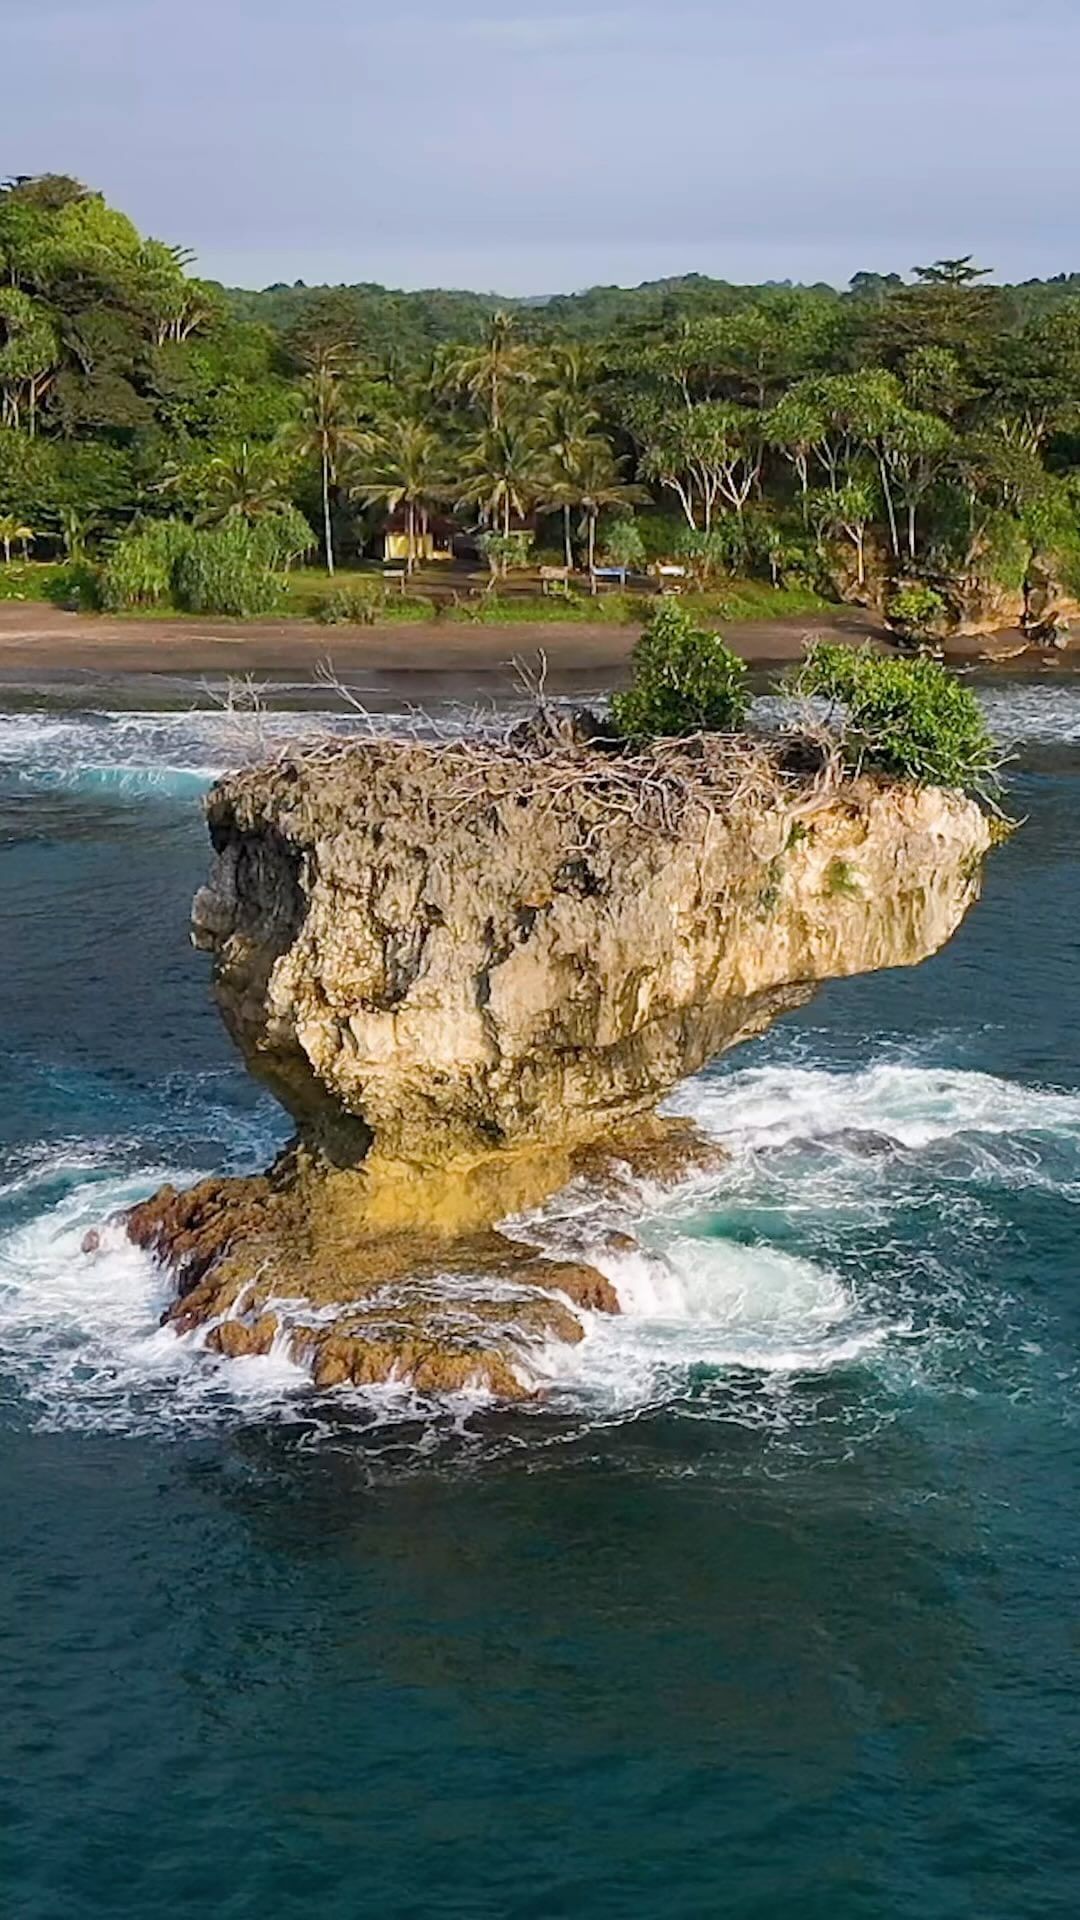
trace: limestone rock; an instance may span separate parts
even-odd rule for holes
[[[637,805],[610,754],[584,746],[540,762],[501,747],[432,748],[383,742],[238,774],[218,784],[208,802],[215,863],[194,907],[194,938],[213,955],[217,1002],[246,1059],[295,1116],[301,1135],[347,1165],[368,1155],[437,1166],[516,1146],[596,1139],[641,1114],[715,1053],[758,1031],[825,978],[918,962],[948,939],[974,895],[988,828],[978,806],[959,795],[869,779],[842,785],[807,814],[784,779],[730,792],[730,765],[701,756],[656,796],[640,785]]]
[[[636,1180],[671,1182],[720,1152],[684,1122],[655,1118],[660,1097],[715,1053],[757,1032],[829,977],[918,962],[949,938],[975,894],[990,832],[979,808],[962,796],[868,778],[835,781],[811,751],[747,740],[661,743],[629,759],[596,729],[574,726],[440,748],[384,741],[277,762],[223,779],[208,798],[214,865],[193,907],[194,939],[212,955],[217,1003],[247,1062],[295,1116],[298,1138],[266,1176],[165,1189],[128,1215],[128,1232],[174,1273],[177,1291],[165,1319],[228,1358],[288,1350],[323,1388],[406,1380],[420,1393],[479,1387],[508,1398],[531,1392],[530,1356],[547,1340],[580,1341],[589,1314],[618,1312],[617,1290],[596,1263],[633,1245],[620,1227],[569,1257],[501,1221],[526,1214],[575,1177],[617,1197]]]

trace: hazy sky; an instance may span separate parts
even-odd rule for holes
[[[973,250],[1004,278],[1079,268],[1077,78],[1080,71],[1080,0],[911,0],[887,7],[870,0],[628,0],[505,0],[392,0],[0,0],[6,75],[0,121],[0,172],[70,171],[105,193],[153,234],[192,246],[204,274],[247,286],[292,279],[457,285],[527,294],[697,270],[738,280],[787,277],[844,281],[857,269],[904,270],[930,257]]]

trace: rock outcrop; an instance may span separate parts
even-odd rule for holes
[[[513,1147],[595,1139],[625,1125],[715,1053],[759,1030],[822,979],[918,962],[949,938],[973,894],[988,827],[978,807],[961,796],[868,779],[825,790],[775,767],[767,747],[743,754],[717,739],[677,756],[660,748],[632,769],[593,748],[544,758],[506,750],[375,743],[330,757],[263,767],[218,783],[208,801],[214,866],[193,907],[195,941],[213,954],[218,1005],[248,1064],[294,1114],[302,1138],[346,1164],[368,1156],[439,1165]]]
[[[611,1285],[600,1273],[497,1231],[497,1220],[535,1204],[592,1159],[593,1174],[637,1153],[683,1160],[696,1144],[652,1117],[660,1097],[714,1054],[757,1032],[828,978],[918,962],[948,939],[974,896],[989,832],[980,808],[960,795],[836,775],[804,747],[711,738],[625,757],[605,747],[521,738],[516,744],[375,742],[264,765],[220,781],[207,801],[214,865],[193,906],[194,939],[213,956],[217,1003],[251,1070],[271,1087],[296,1120],[297,1145],[261,1182],[217,1182],[182,1196],[167,1189],[131,1216],[130,1231],[178,1270],[177,1327],[208,1325],[220,1351],[258,1351],[282,1337],[281,1299],[293,1302],[288,1338],[323,1383],[403,1375],[428,1386],[484,1381],[500,1393],[522,1388],[521,1350],[532,1340],[580,1333],[580,1311],[618,1308]]]

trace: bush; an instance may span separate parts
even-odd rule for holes
[[[526,530],[515,530],[508,533],[502,533],[493,531],[482,534],[476,543],[487,562],[493,576],[505,577],[510,570],[522,570],[528,565],[533,542],[533,534]]]
[[[635,523],[641,536],[647,564],[657,562],[671,562],[678,558],[678,546],[687,525],[684,516],[648,506],[636,515]]]
[[[48,601],[53,598],[55,584],[59,576],[68,574],[70,570],[61,563],[36,561],[14,561],[9,565],[0,564],[0,601]]]
[[[707,533],[686,526],[680,529],[675,545],[676,558],[685,563],[692,576],[702,583],[719,575],[737,572],[745,560],[745,546],[741,532],[734,524],[734,515],[721,518]]]
[[[236,517],[211,528],[199,528],[180,520],[152,521],[129,531],[113,546],[101,574],[101,604],[110,611],[171,605],[193,613],[239,616],[276,612],[282,601],[281,574],[313,543],[307,519],[289,507],[252,525]]]
[[[101,577],[101,603],[106,610],[114,611],[168,604],[173,597],[174,571],[177,560],[193,531],[183,522],[166,520],[150,523],[131,530],[114,545],[103,567]]]
[[[323,625],[373,625],[385,608],[386,594],[381,585],[373,583],[371,587],[340,587],[319,598],[315,610],[315,619]]]
[[[936,590],[925,585],[913,584],[899,590],[889,598],[886,609],[888,624],[901,634],[914,640],[932,634],[946,614],[945,601]]]
[[[632,685],[612,699],[612,718],[620,733],[626,736],[681,736],[700,731],[731,731],[743,721],[749,702],[746,664],[725,645],[719,635],[695,627],[690,616],[673,601],[656,608],[634,649]]]
[[[65,611],[78,612],[100,611],[103,605],[101,571],[91,563],[84,560],[64,563],[51,570],[51,577],[46,584],[45,591],[48,600]]]
[[[265,515],[248,528],[253,550],[273,572],[284,572],[313,551],[316,541],[306,516],[291,504],[283,503],[272,512]]]
[[[932,658],[900,659],[823,641],[814,646],[788,684],[797,694],[820,697],[843,709],[846,719],[843,741],[846,760],[856,768],[873,767],[920,784],[932,784],[985,794],[996,786],[997,752],[974,693]]]
[[[634,519],[624,515],[613,519],[601,527],[599,545],[602,562],[611,566],[640,571],[644,569],[646,558],[645,548],[641,533]]]
[[[190,529],[176,557],[173,575],[175,600],[183,610],[195,613],[242,617],[274,612],[282,605],[282,586],[268,559],[272,543],[263,532],[235,519],[210,529]]]

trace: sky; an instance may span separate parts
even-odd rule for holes
[[[738,281],[779,279],[847,281],[855,270],[904,271],[933,257],[973,252],[1002,279],[1080,269],[1076,86],[1080,63],[1080,0],[737,0],[549,0],[457,0],[166,0],[0,0],[5,80],[0,122],[0,174],[67,171],[102,191],[150,233],[193,249],[200,273],[236,285],[364,281],[538,294],[695,271]]]

